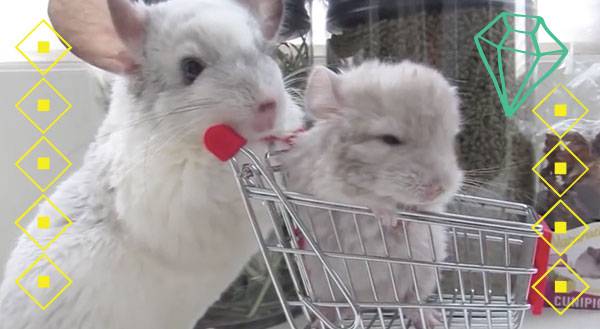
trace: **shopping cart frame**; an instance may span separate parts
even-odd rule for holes
[[[511,267],[509,261],[504,265],[483,265],[453,261],[439,261],[433,264],[424,261],[379,259],[372,257],[351,255],[358,260],[371,261],[384,261],[411,266],[414,274],[414,266],[430,266],[457,271],[461,285],[460,290],[451,303],[442,298],[438,277],[439,303],[420,301],[416,304],[396,303],[357,303],[339,274],[331,268],[327,259],[350,256],[321,250],[309,230],[295,211],[295,206],[315,206],[338,211],[351,211],[359,215],[372,216],[371,210],[364,207],[320,200],[304,195],[284,190],[275,176],[282,169],[270,160],[277,152],[266,154],[262,160],[250,149],[242,147],[237,154],[228,161],[235,177],[255,236],[286,318],[293,329],[298,328],[294,309],[300,308],[305,317],[319,322],[321,328],[409,328],[402,316],[402,309],[415,309],[435,308],[441,310],[444,318],[443,328],[456,328],[456,323],[464,320],[464,326],[458,323],[460,328],[503,328],[518,329],[522,324],[525,312],[531,308],[527,301],[527,292],[520,292],[519,302],[512,303],[511,276],[524,276],[528,278],[526,291],[531,283],[531,276],[540,271],[534,265],[537,236],[531,227],[536,218],[535,211],[528,205],[497,200],[461,195],[456,198],[520,213],[527,217],[526,221],[518,223],[494,218],[461,214],[445,214],[402,212],[398,214],[402,221],[426,221],[434,224],[449,225],[466,230],[498,232],[504,235],[505,255],[510,255],[511,236],[525,237],[529,239],[525,267]],[[326,305],[313,300],[307,292],[306,279],[301,273],[290,272],[297,300],[289,300],[279,281],[278,274],[268,265],[271,253],[282,254],[287,268],[302,268],[302,257],[310,255],[319,259],[332,285],[336,287],[343,297],[339,302]],[[480,272],[485,279],[485,273],[505,274],[507,283],[506,304],[494,303],[488,295],[486,286],[483,300],[474,300],[462,285],[465,276],[472,272]],[[267,241],[265,231],[261,228],[252,201],[258,201],[266,204],[277,242],[273,244]],[[351,316],[335,323],[319,310],[323,305],[349,309]],[[384,309],[398,309],[400,313],[391,316],[402,319],[394,324],[392,319],[386,323]],[[485,321],[474,324],[472,317],[473,312],[487,315]],[[377,312],[366,322],[365,313],[361,313],[361,309],[375,308]],[[309,248],[301,248],[297,236],[302,237]],[[455,248],[458,236],[456,228],[452,233]],[[495,313],[506,314],[506,319],[495,319]],[[276,227],[281,223],[288,235]],[[459,321],[453,321],[457,313]],[[292,231],[296,236],[291,236]]]

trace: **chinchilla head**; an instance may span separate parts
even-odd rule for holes
[[[373,61],[365,63],[342,74],[337,75],[325,68],[316,68],[309,79],[305,100],[307,109],[317,119],[314,129],[324,136],[319,154],[320,161],[315,161],[316,171],[324,175],[322,180],[328,183],[322,188],[331,190],[331,195],[344,195],[398,203],[407,206],[419,206],[426,207],[445,204],[454,196],[462,183],[463,173],[458,165],[455,150],[455,139],[460,130],[459,100],[455,90],[439,72],[426,66],[406,61],[398,64],[390,64]]]
[[[123,0],[109,0],[105,2],[84,2],[68,6],[57,4],[49,8],[49,13],[56,30],[72,45],[74,53],[88,63],[121,76],[115,84],[111,102],[111,111],[124,112],[117,115],[125,122],[146,126],[147,137],[159,135],[163,140],[176,133],[196,142],[208,126],[218,123],[227,123],[249,140],[257,140],[270,133],[280,122],[281,113],[290,101],[284,87],[280,71],[270,55],[275,48],[277,35],[283,16],[283,0],[171,0],[150,5]],[[89,15],[81,15],[82,11],[94,12]]]

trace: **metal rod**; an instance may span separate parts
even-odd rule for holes
[[[422,266],[433,267],[450,270],[460,270],[481,272],[484,271],[492,273],[507,273],[517,275],[533,275],[537,270],[532,267],[525,268],[502,266],[495,266],[489,265],[483,266],[458,262],[454,263],[446,262],[436,262],[438,263],[416,260],[407,260],[392,258],[389,259],[381,256],[369,256],[323,251],[322,255],[333,258],[345,258],[350,260],[363,261],[388,262],[395,264],[401,264],[408,265],[410,264]],[[265,247],[271,251],[295,254],[313,255],[312,251],[292,249],[275,246],[267,246]]]
[[[421,222],[430,222],[448,227],[454,227],[458,228],[487,230],[491,232],[497,232],[500,230],[528,237],[537,237],[537,234],[532,229],[531,223],[511,222],[510,224],[505,221],[492,218],[464,215],[452,213],[442,213],[438,214],[421,212],[420,213],[408,212],[400,212],[396,215],[403,220]],[[290,203],[322,209],[329,209],[344,212],[352,212],[360,215],[373,216],[369,208],[358,206],[320,200],[292,192],[284,192]],[[249,187],[248,189],[251,193],[251,197],[263,200],[277,200],[278,196],[274,193],[263,189]],[[540,225],[539,230],[542,229]]]
[[[297,217],[292,208],[285,195],[276,183],[267,174],[265,170],[256,156],[252,151],[242,148],[240,151],[250,159],[265,178],[266,182],[279,198],[279,200],[301,232],[304,236],[305,240],[313,250],[315,254],[335,283],[348,303],[351,310],[354,316],[354,321],[349,329],[357,329],[361,320],[358,308],[337,273],[331,270],[320,251],[317,245],[309,235],[301,220]],[[319,310],[315,308],[310,299],[299,294],[300,298],[305,304],[316,316],[330,328],[334,329],[338,328],[329,321]],[[240,185],[243,194],[246,195],[244,188]],[[232,164],[235,162],[232,159]]]
[[[240,169],[235,158],[231,162],[233,171],[238,174],[237,181],[262,255],[287,320],[293,328],[297,328],[291,312],[291,307],[301,307],[308,321],[314,316],[320,322],[312,324],[324,329],[338,329],[372,328],[376,329],[397,328],[407,329],[404,319],[405,310],[417,311],[423,326],[425,323],[424,310],[440,310],[444,320],[444,329],[460,327],[493,329],[497,326],[515,329],[522,325],[524,314],[530,307],[526,302],[527,289],[521,289],[521,282],[531,281],[531,275],[536,272],[532,265],[537,233],[531,229],[536,219],[534,210],[527,205],[477,197],[459,195],[446,213],[398,212],[397,216],[404,227],[406,246],[399,249],[409,255],[396,254],[386,239],[386,231],[370,209],[360,206],[322,200],[306,195],[285,191],[280,186],[286,187],[284,168],[271,161],[278,152],[268,153],[262,163],[248,148],[240,151],[250,160]],[[309,277],[304,263],[305,257],[315,257],[322,265],[332,301],[314,300],[305,295],[314,296]],[[285,296],[274,268],[277,267],[266,260],[278,252],[284,260],[294,285],[295,295]],[[449,245],[454,247],[454,260],[445,260],[437,254],[432,224],[451,233],[452,240]],[[311,210],[327,211],[333,230],[323,246],[314,234],[313,214]],[[270,221],[275,229],[276,242],[272,243],[270,237],[265,237],[252,207],[257,204],[260,200],[267,208]],[[414,299],[407,299],[399,295],[394,265],[409,268]],[[344,250],[347,232],[341,229],[344,220],[355,227],[357,240],[362,250]],[[435,280],[436,295],[427,296],[418,289],[422,269]],[[383,274],[394,293],[392,302],[380,300],[379,275],[375,270],[389,272]],[[430,241],[422,246],[423,241],[410,241],[416,238],[406,229],[426,225]],[[458,282],[454,283],[454,293],[447,289],[441,279],[444,270],[456,273]],[[375,301],[366,300],[355,291],[354,283],[369,284]],[[367,273],[363,278],[353,277],[353,262],[365,263]],[[372,244],[379,243],[377,237],[373,237],[373,225],[377,225],[384,251],[371,252]],[[338,320],[332,323],[320,309],[334,309]],[[294,236],[296,230],[300,231],[308,247],[301,249]],[[492,291],[490,287],[496,287],[496,278],[505,283],[503,291]],[[504,259],[492,259],[495,250],[504,250]],[[348,308],[354,317],[346,320],[342,316]],[[347,281],[342,280],[339,271],[345,270]],[[417,245],[430,251],[414,249]],[[479,292],[481,281],[483,285],[483,293]],[[279,226],[277,218],[285,225]],[[300,217],[306,214],[309,220]]]

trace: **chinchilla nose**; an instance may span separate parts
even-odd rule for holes
[[[258,132],[263,132],[274,128],[275,123],[277,114],[277,101],[273,98],[268,98],[258,103],[257,107],[253,125],[254,130]]]
[[[260,113],[275,112],[275,111],[277,104],[275,100],[271,98],[260,103],[258,107],[258,112]]]

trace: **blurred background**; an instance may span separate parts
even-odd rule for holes
[[[340,69],[373,58],[396,61],[409,59],[430,64],[442,71],[459,89],[463,101],[462,110],[466,125],[459,144],[462,166],[471,172],[473,183],[466,187],[473,194],[534,204],[542,213],[549,202],[534,178],[531,168],[544,149],[546,128],[528,111],[558,83],[563,83],[573,90],[591,111],[587,119],[600,120],[600,95],[597,88],[600,83],[600,2],[592,0],[557,1],[553,0],[380,0],[337,0],[321,1],[287,0],[288,12],[286,27],[283,32],[285,39],[276,55],[290,88],[300,95],[309,66],[321,64]],[[16,109],[15,104],[40,78],[39,74],[14,48],[41,19],[47,19],[47,0],[3,1],[0,10],[0,220],[0,280],[6,258],[19,232],[13,222],[41,193],[19,171],[13,164],[41,135]],[[508,121],[501,110],[497,94],[475,50],[473,36],[502,11],[542,16],[551,30],[568,48],[569,54],[551,77],[543,82],[524,103],[516,118]],[[46,77],[72,104],[72,109],[45,134],[74,164],[67,175],[78,168],[83,155],[104,115],[106,104],[103,98],[108,89],[96,73],[71,55],[67,55]],[[262,328],[280,322],[282,318],[263,264],[255,259],[198,327]],[[557,56],[544,56],[539,62],[535,61],[534,44],[523,35],[516,35],[507,43],[524,52],[508,53],[503,58],[504,70],[509,88],[530,85],[556,62]],[[51,41],[48,55],[30,58],[48,67],[48,58],[54,58],[64,50],[51,32],[40,36]],[[546,34],[540,34],[537,40],[541,52],[556,50],[558,45]],[[585,220],[591,222],[600,218],[597,207],[593,209],[584,204]],[[518,29],[527,30],[534,24],[530,19],[513,22]],[[598,132],[592,131],[596,121],[591,121],[590,128],[581,133],[590,141]],[[504,31],[500,27],[490,30],[500,36]],[[33,44],[23,44],[33,54]],[[532,71],[532,80],[523,79]]]

